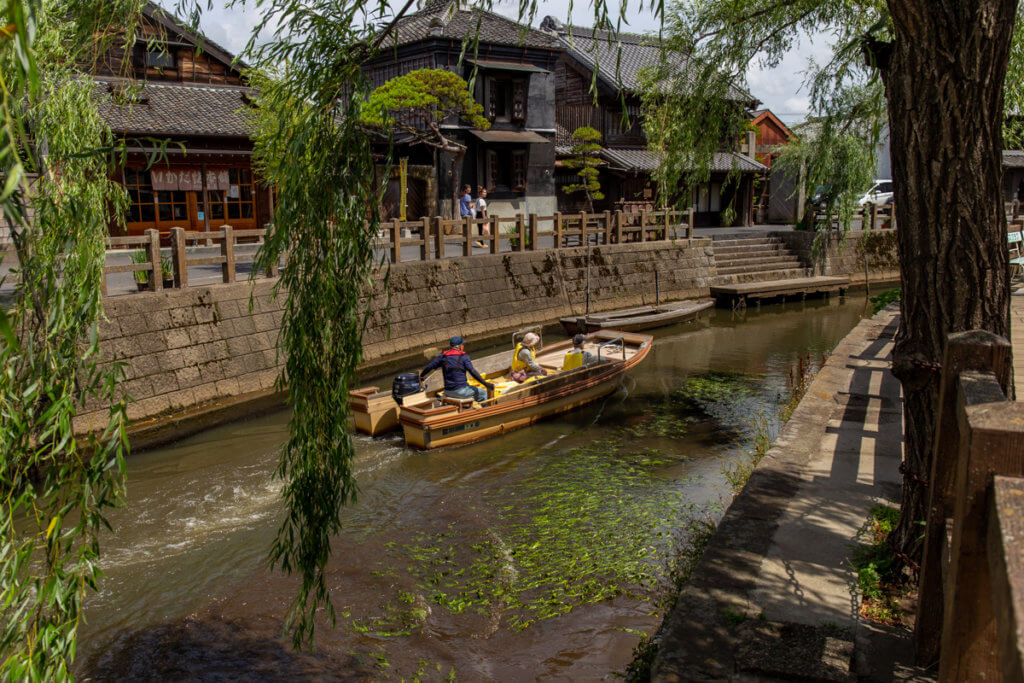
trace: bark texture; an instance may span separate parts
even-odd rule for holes
[[[887,94],[902,290],[901,321],[893,356],[893,370],[904,388],[905,453],[902,513],[897,536],[900,549],[911,563],[918,562],[922,546],[920,521],[926,516],[939,383],[939,366],[947,333],[980,328],[1009,337],[1009,276],[1005,218],[1002,197],[1002,144],[1003,88],[1018,0],[888,0],[896,37],[891,46],[872,46]]]

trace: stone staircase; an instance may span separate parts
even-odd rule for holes
[[[713,237],[714,254],[717,267],[717,275],[712,285],[735,284],[789,279],[807,276],[808,272],[796,254],[788,249],[779,238],[747,232],[719,234]]]

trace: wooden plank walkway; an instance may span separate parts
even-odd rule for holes
[[[755,300],[796,297],[804,298],[809,295],[820,294],[829,295],[833,293],[843,293],[849,285],[849,277],[818,276],[816,277],[796,278],[780,280],[718,285],[710,287],[710,294],[720,303],[728,303],[732,308],[743,307],[748,300]]]

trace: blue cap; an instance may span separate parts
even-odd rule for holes
[[[455,347],[463,344],[464,342],[463,338],[457,335],[450,338],[450,346]]]

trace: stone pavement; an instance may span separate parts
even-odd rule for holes
[[[899,319],[893,306],[870,319],[861,322],[838,346],[810,386],[805,397],[745,487],[729,507],[699,565],[666,622],[652,679],[659,681],[723,680],[912,680],[925,678],[907,662],[913,657],[909,635],[860,621],[855,575],[847,559],[874,502],[897,503],[900,492],[899,466],[902,455],[902,405],[900,385],[887,368]]]

